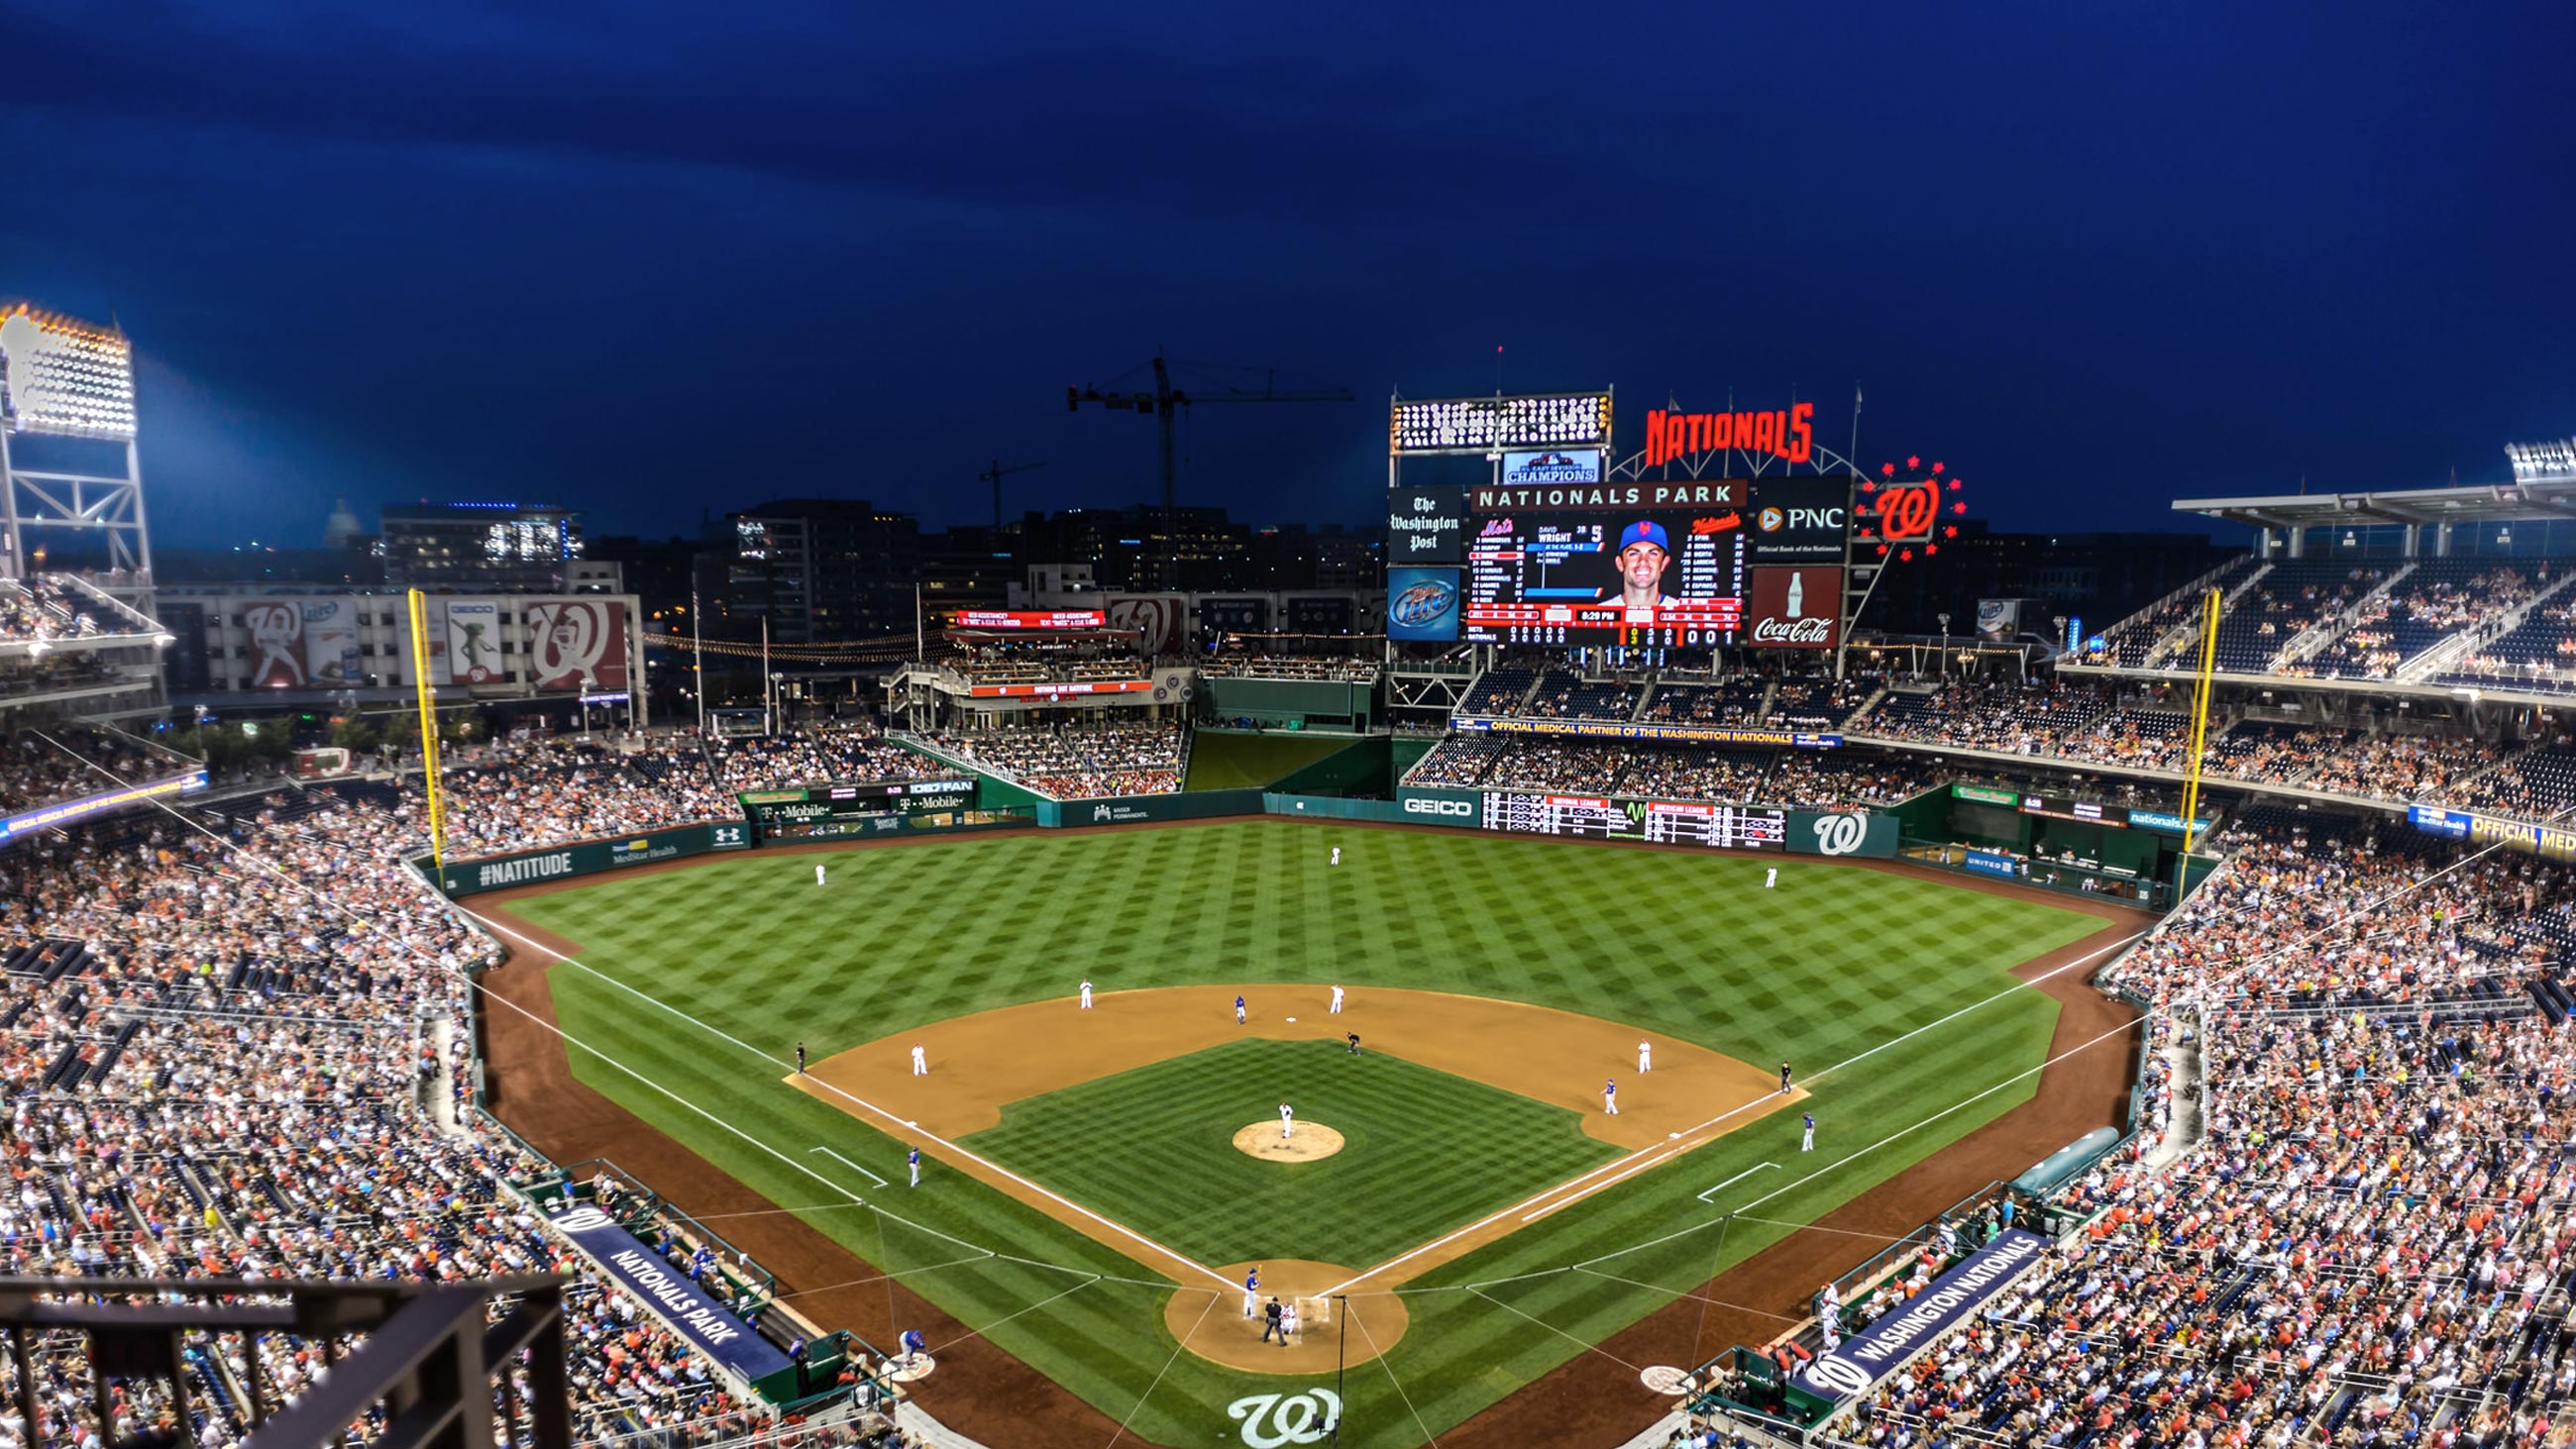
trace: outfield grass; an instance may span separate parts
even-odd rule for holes
[[[1763,1246],[2030,1098],[2057,1008],[2041,993],[2011,989],[2010,966],[2093,932],[2100,923],[2072,911],[1819,860],[1625,849],[1566,841],[1263,821],[1120,833],[1018,833],[844,853],[820,890],[806,856],[734,856],[674,873],[617,877],[522,903],[523,915],[586,945],[580,964],[553,973],[554,998],[581,1077],[779,1203],[812,1203],[863,1183],[807,1150],[827,1143],[891,1176],[902,1156],[897,1143],[779,1081],[797,1038],[819,1058],[908,1026],[1071,991],[1084,974],[1105,990],[1268,979],[1399,986],[1504,997],[1653,1028],[1765,1066],[1788,1056],[1814,1091],[1820,1151],[1800,1157],[1795,1113],[1759,1120],[1668,1168],[1641,1173],[1406,1285],[1413,1329],[1384,1360],[1350,1376],[1347,1446],[1405,1445],[1438,1432]],[[946,1177],[877,1211],[810,1214],[807,1220],[1155,1443],[1231,1441],[1230,1400],[1292,1386],[1173,1353],[1146,1269],[994,1191]],[[1850,1071],[1816,1080],[1825,1068],[1962,1012]],[[1760,1199],[1763,1222],[1717,1226],[1723,1210]],[[1748,1170],[1757,1175],[1707,1205],[1702,1190]],[[1909,1128],[1896,1142],[1844,1164],[1843,1155]],[[961,1251],[959,1241],[1012,1253],[1000,1261]]]
[[[1358,743],[1354,737],[1308,735],[1301,732],[1241,733],[1201,729],[1193,734],[1188,771],[1182,788],[1188,791],[1265,787],[1305,766]]]
[[[966,1145],[1201,1263],[1213,1265],[1263,1258],[1304,1258],[1361,1269],[1618,1156],[1619,1149],[1584,1134],[1578,1114],[1377,1052],[1355,1057],[1331,1041],[1246,1041],[1205,1050],[1057,1091],[1005,1108],[1001,1125],[966,1137]],[[1345,1151],[1321,1161],[1293,1164],[1260,1161],[1230,1146],[1239,1127],[1268,1120],[1279,1100],[1294,1102],[1302,1127],[1327,1124],[1345,1136]]]

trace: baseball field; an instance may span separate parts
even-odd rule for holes
[[[614,1148],[626,1113],[693,1153],[707,1181],[666,1181],[674,1167],[622,1163],[779,1267],[810,1313],[881,1342],[917,1326],[940,1366],[916,1387],[927,1408],[970,1430],[978,1407],[1025,1400],[1022,1443],[1296,1443],[1338,1405],[1344,1444],[1406,1446],[1438,1436],[1577,1359],[1638,1392],[1619,1334],[1680,1298],[1736,1327],[1789,1306],[1716,1303],[1705,1290],[1719,1275],[2031,1099],[2060,1009],[2014,971],[2054,952],[2059,977],[2110,951],[2132,927],[2029,899],[1849,863],[1266,819],[1128,831],[1052,831],[720,859],[474,904],[519,950],[502,994],[554,1015],[570,1048],[494,1027],[501,1115],[560,1161]],[[1262,1343],[1240,1300],[1253,1268],[1307,1320],[1291,1348]],[[577,1088],[511,1091],[511,1056],[566,1055]],[[1307,1142],[1287,1161],[1275,1140],[1286,1102]],[[2024,1166],[2064,1140],[2029,1141]]]

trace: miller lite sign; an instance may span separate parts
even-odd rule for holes
[[[1843,588],[1843,569],[1838,566],[1792,566],[1752,567],[1740,638],[1749,647],[1832,649],[1839,641],[1839,617]]]

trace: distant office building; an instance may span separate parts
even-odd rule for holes
[[[585,556],[579,512],[558,506],[509,503],[424,503],[384,507],[376,551],[383,561],[387,584],[431,588],[466,588],[508,591],[544,591],[567,586],[567,564]]]
[[[919,576],[920,548],[918,521],[913,515],[879,509],[865,500],[779,499],[727,516],[726,588],[729,617],[738,629],[755,628],[766,617],[773,641],[791,643],[849,640],[911,630],[914,619],[914,586]]]

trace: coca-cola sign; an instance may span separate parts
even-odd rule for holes
[[[1829,650],[1838,643],[1844,572],[1840,567],[1789,566],[1751,567],[1741,636],[1748,646]]]

